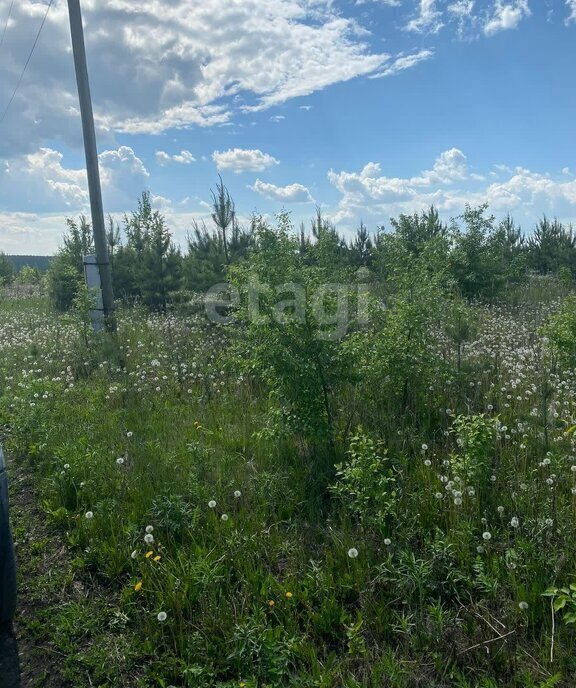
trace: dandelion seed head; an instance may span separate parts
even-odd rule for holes
[[[348,551],[348,557],[354,559],[358,557],[358,550],[355,548],[350,548]]]
[[[85,514],[85,518],[89,520],[92,519],[94,515],[92,511],[87,511]]]
[[[163,622],[166,621],[167,617],[167,613],[163,611],[162,611],[158,613],[157,618],[159,622]]]

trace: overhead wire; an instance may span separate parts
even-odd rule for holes
[[[26,71],[32,57],[49,12],[54,0],[50,0],[30,51],[15,88],[0,118],[0,124],[3,122],[21,84]]]
[[[2,46],[4,41],[8,26],[10,20],[14,2],[14,0],[11,0],[11,1],[5,25],[0,40],[0,50]]]

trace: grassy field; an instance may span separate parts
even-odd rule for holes
[[[575,685],[574,624],[576,617],[576,439],[571,431],[576,417],[576,372],[571,366],[569,320],[575,307],[555,280],[524,287],[514,307],[459,305],[431,324],[402,384],[393,375],[407,360],[389,361],[384,374],[373,376],[384,354],[376,347],[362,349],[348,376],[331,385],[330,437],[321,439],[305,425],[283,422],[294,412],[250,365],[256,345],[240,328],[209,324],[201,314],[153,315],[135,309],[120,312],[117,338],[92,335],[79,315],[54,315],[42,299],[0,299],[0,430],[13,474],[26,482],[34,496],[34,507],[15,509],[15,532],[21,557],[23,632],[58,656],[58,672],[70,686],[303,687],[566,687]],[[29,598],[45,601],[30,611]]]

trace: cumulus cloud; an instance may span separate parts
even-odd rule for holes
[[[271,200],[288,203],[300,203],[315,202],[312,197],[308,188],[299,183],[295,183],[282,187],[277,186],[273,184],[264,182],[257,178],[255,184],[251,188],[264,197]]]
[[[484,25],[484,32],[488,37],[500,31],[514,29],[518,26],[521,20],[532,15],[528,5],[528,0],[516,0],[512,3],[504,3],[503,0],[497,0],[492,13]]]
[[[569,9],[569,14],[565,20],[565,24],[568,25],[573,22],[576,22],[576,0],[566,0],[566,4],[568,11]]]
[[[85,33],[96,121],[100,137],[116,132],[159,133],[171,127],[204,126],[226,124],[239,109],[256,111],[377,70],[388,56],[373,51],[363,42],[357,21],[339,11],[331,0],[206,0],[202,3],[191,3],[186,0],[154,0],[144,3],[134,0],[84,1]],[[66,5],[65,1],[53,5],[35,53],[6,121],[6,134],[0,142],[0,157],[30,151],[46,138],[80,144],[81,138]],[[46,6],[35,0],[23,0],[13,5],[12,18],[7,29],[0,66],[0,82],[9,88],[17,82],[27,51]],[[10,0],[0,0],[0,17],[7,15]]]
[[[37,152],[0,162],[0,209],[7,212],[27,209],[36,213],[68,212],[73,213],[88,211],[89,201],[85,168],[66,167],[62,153],[50,148],[42,148]],[[132,148],[121,145],[118,149],[105,151],[100,154],[100,173],[104,205],[107,212],[123,211],[133,206],[136,199],[147,186],[149,175],[141,159],[137,157]]]
[[[257,149],[245,149],[236,148],[225,151],[215,151],[212,156],[218,170],[228,170],[237,173],[241,173],[247,171],[258,172],[279,164],[278,160],[272,156]]]
[[[462,212],[466,203],[475,205],[488,202],[492,211],[503,213],[509,212],[531,222],[543,213],[567,219],[574,216],[576,209],[576,177],[565,169],[561,176],[535,172],[519,167],[512,169],[505,166],[495,166],[498,170],[497,179],[486,185],[484,176],[469,171],[466,156],[460,150],[453,148],[439,155],[431,169],[407,178],[388,177],[383,174],[379,163],[370,162],[358,172],[335,172],[331,170],[328,174],[329,181],[342,195],[339,204],[332,216],[335,221],[347,226],[353,226],[363,217],[373,216],[380,222],[402,213],[416,212],[434,205],[447,216]]]
[[[184,150],[177,154],[172,155],[160,150],[155,153],[156,162],[161,166],[164,166],[171,162],[174,162],[186,165],[196,161],[196,160],[190,151]]]

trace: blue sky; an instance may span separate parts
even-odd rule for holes
[[[297,223],[310,218],[317,203],[345,234],[354,231],[361,219],[373,230],[401,212],[415,212],[434,203],[446,219],[461,213],[465,203],[487,202],[498,217],[510,212],[528,232],[543,213],[569,222],[576,220],[576,0],[218,0],[191,3],[187,0],[82,0],[106,210],[118,217],[134,208],[141,190],[149,190],[181,242],[193,219],[209,218],[210,193],[220,172],[243,218],[255,211],[270,216],[285,208]],[[66,217],[89,211],[65,0],[55,0],[34,55],[0,130],[0,249],[13,253],[52,253],[58,245]],[[45,1],[0,2],[0,32],[7,27],[0,49],[0,112],[13,90],[47,5]]]

